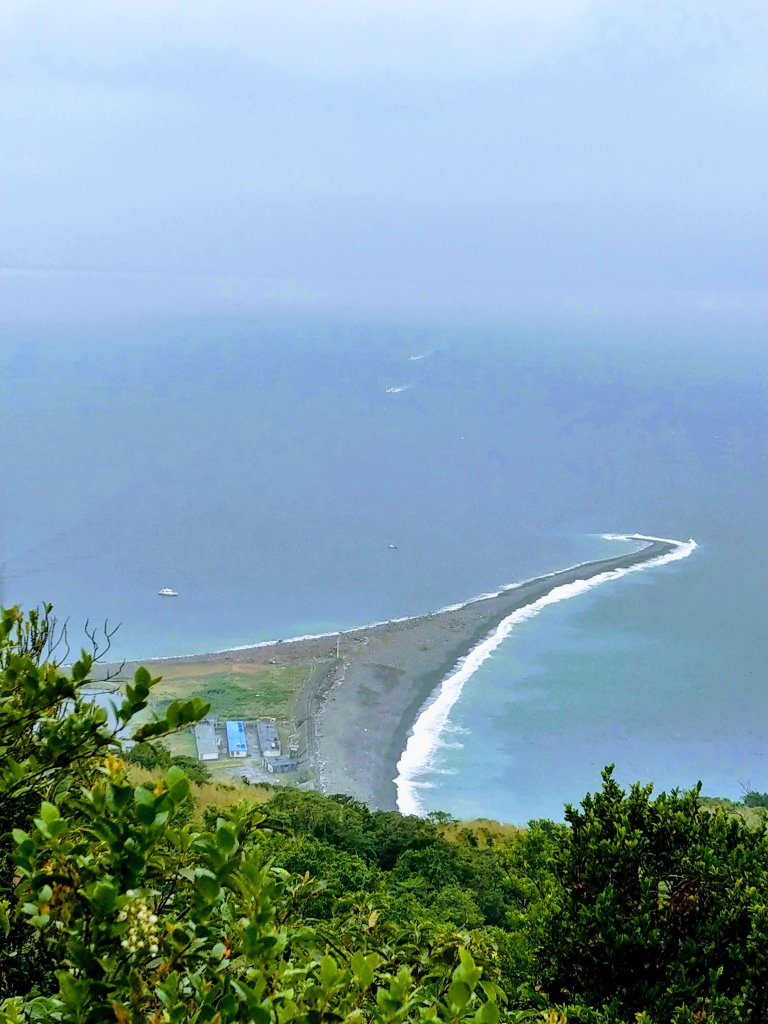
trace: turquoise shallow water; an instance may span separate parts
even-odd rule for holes
[[[518,626],[499,651],[470,680],[452,714],[445,747],[437,755],[422,796],[424,807],[446,809],[458,816],[491,816],[519,822],[538,816],[560,817],[564,800],[575,802],[598,785],[601,767],[615,762],[620,780],[654,780],[658,788],[689,787],[702,779],[706,792],[736,795],[765,778],[765,678],[751,669],[751,656],[740,649],[735,658],[723,642],[724,635],[752,650],[754,639],[747,624],[729,615],[718,601],[697,600],[685,616],[680,607],[694,588],[701,596],[719,591],[718,569],[727,574],[729,567],[714,565],[709,550],[700,548],[687,560],[626,578],[545,610],[538,618]]]
[[[633,531],[698,540],[699,550],[682,562],[637,574],[548,609],[515,631],[467,685],[423,795],[426,807],[516,820],[560,813],[562,803],[599,784],[599,767],[615,760],[620,779],[653,779],[666,788],[703,779],[705,791],[737,796],[744,784],[768,789],[764,759],[768,703],[763,596],[767,565],[762,531],[768,495],[765,367],[753,339],[668,330],[663,345],[628,333],[432,330],[377,325],[200,321],[18,331],[0,342],[4,430],[2,532],[5,602],[52,600],[76,630],[86,617],[122,622],[114,652],[128,657],[189,653],[427,611],[512,582],[617,550],[595,534]],[[164,585],[180,591],[173,602],[155,596]]]

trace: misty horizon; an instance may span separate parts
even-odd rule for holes
[[[0,21],[4,53],[0,134],[3,138],[0,276],[3,320],[156,313],[243,313],[287,309],[457,315],[562,313],[599,316],[643,310],[760,317],[768,310],[764,242],[767,224],[764,183],[768,17],[765,6],[752,2],[725,11],[715,3],[677,2],[662,9],[573,0],[543,4],[329,4],[214,4],[84,3],[73,6],[10,0]]]

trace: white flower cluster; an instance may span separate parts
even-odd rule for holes
[[[146,950],[152,955],[157,955],[159,948],[159,932],[157,927],[158,917],[153,913],[145,900],[134,890],[130,890],[126,893],[132,900],[118,913],[118,921],[128,922],[129,928],[121,943],[122,948],[133,955]]]

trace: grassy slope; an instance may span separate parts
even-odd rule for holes
[[[310,665],[231,664],[226,662],[203,664],[181,663],[163,665],[162,680],[153,691],[154,702],[159,712],[173,700],[198,697],[211,703],[211,712],[221,718],[252,719],[262,717],[286,719],[291,717],[296,695],[309,674]]]
[[[275,793],[270,787],[255,785],[246,785],[239,781],[221,782],[213,780],[206,783],[192,783],[191,792],[196,818],[201,820],[206,809],[217,808],[222,809],[239,804],[243,801],[260,805],[266,803]],[[150,771],[132,764],[129,769],[129,778],[134,785],[149,782],[158,783],[166,774],[161,768]]]

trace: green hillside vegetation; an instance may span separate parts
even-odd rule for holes
[[[654,795],[650,786],[620,787],[606,768],[601,790],[566,810],[566,824],[535,821],[523,830],[484,821],[457,823],[440,814],[424,819],[371,810],[353,800],[282,788],[191,781],[182,756],[155,746],[207,713],[208,706],[189,693],[147,720],[146,708],[159,682],[138,668],[117,714],[153,765],[128,762],[103,713],[83,695],[93,664],[86,652],[67,672],[48,659],[50,628],[46,610],[26,616],[13,609],[2,613],[0,643],[0,1024],[35,1021],[81,1024],[164,1022],[287,1024],[438,1022],[453,1024],[544,1021],[550,1024],[742,1024],[767,1020],[768,838],[762,817],[748,822],[720,805],[704,803],[698,791]]]
[[[728,815],[739,817],[752,827],[759,828],[765,824],[768,816],[768,804],[759,803],[755,802],[755,797],[761,798],[765,795],[746,792],[742,802],[720,797],[701,797],[702,806],[711,811],[719,809]]]

